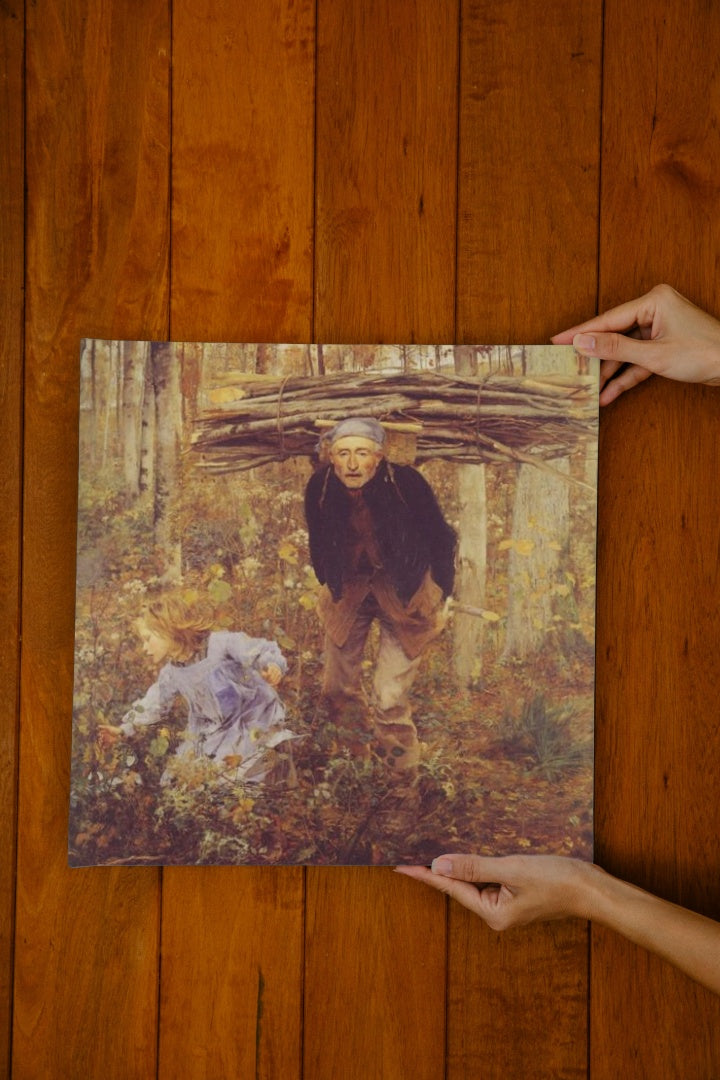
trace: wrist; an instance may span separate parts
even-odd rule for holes
[[[614,876],[596,865],[587,863],[585,867],[585,874],[582,892],[583,917],[621,932],[627,935],[635,922],[647,917],[647,910],[662,902],[641,888]]]
[[[576,860],[573,867],[573,876],[574,880],[570,883],[572,914],[582,919],[603,922],[608,918],[612,906],[617,900],[617,886],[625,885],[594,863]]]

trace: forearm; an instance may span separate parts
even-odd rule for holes
[[[635,886],[606,874],[597,867],[589,867],[580,914],[612,929],[633,942],[655,953],[716,993],[720,993],[720,923],[656,897]]]
[[[137,731],[162,720],[163,697],[158,683],[154,683],[143,698],[135,702],[123,716],[120,725],[121,733],[129,737]]]

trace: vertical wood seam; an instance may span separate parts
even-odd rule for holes
[[[314,9],[313,83],[313,154],[312,187],[313,194],[312,207],[311,234],[312,251],[310,291],[310,341],[316,344],[316,292],[317,270],[317,246],[316,242],[318,209],[317,175],[318,87],[318,54],[319,32],[319,0],[315,0]],[[323,374],[320,356],[318,356],[318,374]],[[303,894],[306,896],[304,872],[303,877]],[[304,943],[303,945],[303,964],[304,962]]]
[[[169,38],[168,79],[168,179],[167,215],[168,233],[168,283],[167,287],[168,307],[166,324],[168,340],[172,341],[173,284],[173,224],[174,164],[173,158],[174,104],[173,98],[174,80],[174,44],[175,36],[174,5],[173,0],[168,0]]]
[[[456,92],[456,157],[455,162],[456,172],[455,195],[455,250],[454,269],[455,273],[454,288],[453,323],[453,343],[458,344],[459,275],[460,271],[459,263],[460,199],[460,163],[461,157],[460,153],[461,141],[462,63],[463,53],[462,46],[463,8],[464,0],[458,0],[458,10],[457,54],[456,59],[457,69]]]
[[[302,889],[301,944],[300,955],[301,969],[300,974],[299,1029],[299,1042],[298,1049],[299,1053],[298,1072],[299,1080],[303,1080],[304,1074],[305,1052],[306,972],[307,916],[307,899],[308,895],[307,884],[307,867],[302,867]]]
[[[15,981],[17,946],[17,918],[18,898],[20,733],[23,596],[24,524],[24,485],[26,333],[27,255],[27,115],[26,98],[27,6],[24,2],[22,10],[22,38],[20,50],[21,71],[20,76],[19,101],[21,110],[20,129],[22,142],[21,155],[22,192],[20,198],[20,213],[22,224],[20,229],[22,294],[18,312],[20,365],[17,410],[18,433],[17,544],[15,559],[15,592],[17,639],[17,650],[15,658],[14,747],[11,795],[13,811],[11,826],[11,850],[12,884],[10,889],[9,934],[9,952],[7,1034],[7,1064],[8,1076],[12,1076],[15,1008]]]
[[[600,312],[600,298],[602,294],[601,283],[601,258],[603,190],[603,163],[604,129],[605,68],[606,0],[601,0],[600,21],[600,60],[599,101],[598,160],[597,197],[596,281],[596,312]]]
[[[598,122],[598,148],[597,152],[598,172],[597,180],[596,237],[596,297],[595,308],[597,314],[600,310],[601,282],[602,207],[604,126],[605,71],[606,0],[601,0],[600,17],[600,64]],[[593,923],[588,921],[586,935],[587,960],[586,971],[586,1073],[589,1080],[592,1074],[592,1041],[593,1029],[592,1020],[593,1010],[592,989]],[[593,784],[593,847],[595,850],[598,795],[598,773],[595,765]],[[596,680],[594,715],[594,729],[597,725],[598,705],[598,693]],[[595,632],[597,637],[597,550],[596,553],[596,625]]]
[[[167,309],[165,325],[168,340],[172,340],[173,282],[173,190],[174,168],[173,149],[174,114],[173,105],[174,71],[174,51],[175,29],[173,0],[168,0],[169,50],[167,69],[167,115],[168,119],[167,196],[167,207],[166,211],[168,244],[167,259]],[[164,909],[164,867],[160,866],[158,870],[157,901],[158,908],[157,919],[157,954],[156,1039],[155,1064],[156,1080],[160,1080],[163,1024],[162,1003],[163,971]]]
[[[313,136],[312,159],[312,198],[311,241],[312,247],[310,293],[310,343],[316,343],[317,240],[318,198],[317,182],[318,170],[318,65],[319,43],[319,0],[315,0],[314,7],[313,78]],[[299,1034],[298,1049],[298,1080],[303,1080],[305,1073],[306,996],[307,970],[308,898],[307,868],[303,866],[301,893],[300,966]],[[321,353],[318,349],[318,375],[324,374]]]
[[[453,332],[453,343],[458,345],[459,292],[460,270],[459,260],[460,246],[460,214],[462,111],[463,51],[463,26],[464,0],[458,0],[457,14],[456,79],[456,98],[455,183],[455,236],[454,273]],[[445,954],[444,1023],[443,1080],[448,1080],[449,1072],[449,1049],[450,1011],[449,1000],[451,965],[450,926],[450,897],[446,895],[444,915]]]
[[[158,907],[157,922],[157,961],[156,1030],[155,1073],[156,1080],[160,1080],[161,1074],[162,993],[162,987],[163,951],[162,947],[163,937],[163,900],[164,868],[159,866],[158,871],[157,902]]]

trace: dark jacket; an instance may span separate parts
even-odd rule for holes
[[[428,568],[446,598],[453,590],[456,533],[445,520],[431,487],[420,473],[411,466],[391,465],[384,459],[373,478],[360,489],[369,509],[383,565],[401,601],[406,604],[418,589]],[[334,600],[340,599],[344,580],[348,570],[348,554],[352,541],[349,531],[351,497],[345,485],[336,477],[331,464],[317,470],[306,485],[305,510],[309,534],[311,560],[318,580],[329,588]]]

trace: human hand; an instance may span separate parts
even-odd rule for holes
[[[452,897],[479,916],[493,929],[498,931],[535,922],[574,916],[588,918],[592,877],[605,873],[593,864],[561,856],[541,855],[522,855],[497,857],[451,854],[435,858],[431,869],[419,866],[397,866],[396,871],[426,883]]]
[[[609,404],[625,391],[655,374],[679,381],[720,385],[720,322],[694,305],[668,285],[658,285],[640,298],[632,300],[554,336],[551,340],[555,344],[572,344],[581,355],[600,358],[600,405]]]
[[[270,664],[260,672],[262,676],[271,686],[276,687],[280,682],[282,680],[283,674],[279,666],[275,664]]]
[[[535,922],[574,916],[593,920],[622,934],[629,940],[656,953],[714,992],[720,994],[720,923],[657,897],[611,875],[591,863],[561,856],[523,855],[496,858],[451,854],[435,859],[431,868],[416,866],[396,867],[397,872],[418,879],[451,896],[482,918],[494,930],[498,931]]]

